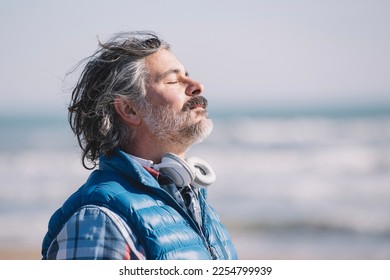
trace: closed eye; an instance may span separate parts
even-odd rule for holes
[[[183,72],[182,70],[178,69],[171,69],[161,74],[163,75],[158,76],[157,80],[163,80],[167,81],[164,83],[169,84],[174,84],[180,82],[180,77],[189,77],[189,73],[185,71]]]

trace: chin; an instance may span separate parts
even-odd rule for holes
[[[206,139],[211,133],[213,129],[213,121],[212,123],[211,119],[205,118],[200,121],[194,126],[193,136],[194,144],[199,143]]]

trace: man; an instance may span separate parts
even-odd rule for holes
[[[228,233],[220,222],[216,212],[207,204],[205,188],[216,179],[212,169],[206,162],[194,157],[184,158],[190,146],[205,139],[212,132],[212,122],[207,116],[207,101],[202,95],[203,85],[189,77],[184,67],[172,53],[168,44],[150,32],[132,32],[118,35],[106,43],[102,44],[96,53],[90,57],[73,92],[69,112],[69,121],[83,152],[83,166],[89,169],[97,168],[80,189],[76,191],[50,219],[48,231],[43,241],[42,250],[43,259],[236,259],[237,255]],[[93,164],[89,168],[87,162]]]

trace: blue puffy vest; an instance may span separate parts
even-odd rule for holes
[[[216,211],[206,203],[206,192],[203,188],[199,197],[202,214],[203,225],[201,229],[182,207],[181,208],[170,195],[160,187],[155,178],[141,166],[119,149],[111,158],[100,157],[99,170],[93,171],[86,183],[78,190],[54,213],[49,222],[49,228],[42,245],[42,254],[44,259],[51,243],[60,231],[69,218],[84,205],[93,205],[104,206],[121,216],[135,233],[145,250],[147,259],[237,259],[237,254],[226,229],[220,222]]]

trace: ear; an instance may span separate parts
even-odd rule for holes
[[[124,123],[135,126],[140,124],[141,122],[140,118],[138,113],[131,103],[124,98],[119,97],[114,99],[114,106],[116,111],[121,118]]]

